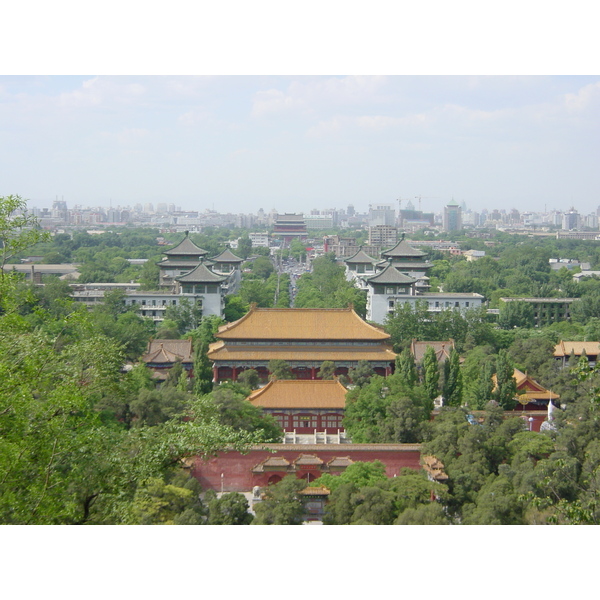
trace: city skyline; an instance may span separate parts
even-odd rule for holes
[[[140,203],[173,203],[187,210],[251,213],[258,211],[306,212],[314,208],[344,208],[352,204],[358,212],[366,212],[370,204],[403,204],[421,197],[423,211],[439,212],[453,199],[475,210],[500,208],[536,211],[567,210],[573,205],[582,213],[594,212],[600,203],[598,165],[600,137],[600,77],[566,76],[389,76],[199,76],[99,77],[71,76],[1,76],[0,81],[0,124],[5,140],[0,152],[3,168],[1,195],[18,194],[29,200],[29,206],[50,207],[57,197],[72,206],[122,206]]]

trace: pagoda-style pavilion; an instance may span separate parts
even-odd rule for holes
[[[427,273],[433,265],[424,259],[427,253],[412,247],[403,239],[392,248],[382,252],[382,260],[387,261],[397,269],[404,275],[417,280],[416,286],[423,291],[429,289]]]
[[[186,232],[186,236],[178,245],[171,249],[164,251],[165,256],[158,264],[160,271],[160,278],[159,282],[161,287],[173,286],[176,277],[188,273],[201,263],[208,253],[207,251],[197,246],[189,237],[189,232]]]
[[[157,339],[149,341],[147,352],[143,355],[141,359],[152,372],[154,378],[160,381],[165,380],[170,369],[179,361],[191,377],[193,367],[192,344],[191,340]]]
[[[336,375],[346,374],[361,361],[368,361],[376,373],[385,376],[391,374],[395,357],[389,342],[390,336],[380,328],[369,324],[359,317],[352,308],[342,309],[307,309],[259,308],[252,306],[249,312],[237,321],[221,326],[216,335],[217,341],[209,346],[208,357],[213,362],[214,382],[230,379],[236,380],[240,372],[246,369],[255,369],[264,381],[269,377],[268,361],[279,359],[289,363],[296,379],[316,379],[318,371],[324,361],[333,361],[336,366]]]
[[[342,423],[345,407],[347,389],[338,380],[273,380],[264,387],[253,392],[247,399],[252,404],[261,408],[264,412],[273,416],[285,432],[294,432],[298,434],[311,434],[317,431],[335,434],[343,430]]]

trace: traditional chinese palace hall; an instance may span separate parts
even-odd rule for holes
[[[208,357],[213,363],[214,381],[233,380],[245,369],[255,369],[263,381],[267,381],[269,374],[268,365],[271,360],[282,360],[288,362],[296,379],[315,379],[323,361],[333,361],[336,366],[335,375],[347,374],[349,369],[356,367],[360,361],[367,361],[378,375],[386,376],[392,373],[395,355],[389,342],[390,336],[382,328],[366,323],[352,308],[342,309],[300,309],[258,308],[254,305],[245,316],[234,322],[221,326],[216,335],[217,341],[209,346]]]
[[[285,432],[294,432],[300,434],[312,433],[316,430],[331,433],[337,433],[343,430],[342,421],[344,414],[347,390],[338,380],[273,380],[264,387],[253,392],[247,399],[252,404],[261,408],[264,412],[273,416]]]

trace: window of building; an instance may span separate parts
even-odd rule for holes
[[[293,428],[317,428],[318,424],[318,420],[316,415],[305,414],[303,415],[293,415]]]

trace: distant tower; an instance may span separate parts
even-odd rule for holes
[[[568,231],[575,230],[579,230],[581,221],[579,213],[572,207],[569,212],[562,214],[562,229]]]
[[[461,206],[454,199],[444,207],[443,226],[444,231],[458,231],[462,229],[462,213]]]

